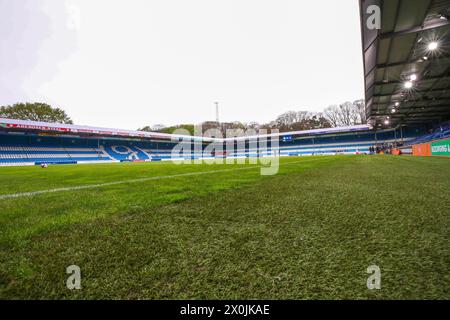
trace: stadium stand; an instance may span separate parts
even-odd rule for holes
[[[132,131],[35,122],[5,119],[0,119],[0,165],[25,165],[89,163],[134,161],[163,161],[167,160],[224,157],[296,156],[371,153],[375,150],[384,150],[389,146],[401,146],[426,134],[427,127],[419,127],[374,129],[369,124],[349,127],[321,129],[222,139],[215,139],[172,135]],[[212,140],[224,150],[204,149]],[[262,149],[259,138],[268,137],[267,147]],[[172,153],[176,145],[178,149],[181,143],[184,147],[183,153]],[[448,125],[439,134],[448,134]],[[272,140],[277,142],[277,148],[271,148]],[[227,151],[230,142],[234,148]],[[197,140],[197,146],[192,144]]]
[[[367,129],[361,132],[347,131],[336,133],[309,132],[307,136],[302,136],[301,132],[293,133],[281,133],[279,141],[279,156],[286,156],[328,155],[343,154],[368,154],[370,148],[378,145],[395,144],[401,144],[415,138],[419,134],[423,133],[425,129],[413,128],[415,129],[403,130],[400,134],[399,130],[380,130],[376,131]],[[265,153],[260,153],[257,148],[252,148],[247,145],[245,149],[238,149],[236,153],[231,153],[230,156],[239,157],[272,156],[276,154],[270,151]]]
[[[137,147],[133,146],[123,145],[110,145],[102,145],[101,148],[104,152],[108,154],[113,158],[120,161],[124,161],[131,160],[138,161],[138,160],[142,161],[149,160],[150,156],[145,152]]]
[[[450,122],[440,126],[432,132],[432,133],[421,136],[406,143],[405,146],[411,146],[416,144],[420,144],[436,140],[448,138],[450,137]]]
[[[83,144],[74,142],[65,144],[58,143],[51,138],[47,138],[43,141],[37,137],[21,137],[0,135],[0,163],[8,164],[11,163],[34,163],[39,164],[43,162],[48,163],[76,163],[86,161],[107,161],[112,158],[102,150],[91,146],[84,147]]]

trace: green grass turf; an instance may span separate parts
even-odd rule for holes
[[[110,298],[141,299],[308,299],[315,298],[338,299],[396,299],[450,299],[449,229],[450,225],[450,159],[377,156],[331,156],[282,159],[279,175],[261,176],[258,168],[170,178],[81,190],[43,194],[35,196],[0,200],[0,298],[53,298],[86,299]],[[0,195],[122,180],[244,167],[249,165],[179,165],[168,163],[143,163],[66,166],[51,166],[46,170],[36,167],[0,168]],[[66,267],[73,264],[80,266],[82,274],[82,290],[66,289]],[[382,272],[381,290],[367,290],[367,266],[377,264]]]

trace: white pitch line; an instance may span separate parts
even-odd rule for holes
[[[0,195],[0,200],[16,198],[25,197],[29,197],[43,194],[70,191],[90,189],[110,186],[124,184],[135,183],[158,180],[175,178],[179,177],[200,175],[207,174],[227,172],[243,170],[259,169],[264,166],[253,166],[251,167],[246,167],[230,169],[214,170],[196,172],[192,172],[173,175],[163,176],[159,176],[144,178],[126,180],[110,182],[98,184],[76,186],[51,189],[19,193]],[[279,166],[295,163],[313,161],[317,159],[308,159],[310,160],[291,161],[287,163],[281,164]]]

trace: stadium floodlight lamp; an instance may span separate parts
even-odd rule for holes
[[[413,86],[413,82],[411,81],[407,81],[404,83],[404,87],[407,89],[411,89]]]
[[[389,125],[389,120],[385,120],[384,123],[385,125]]]
[[[397,107],[401,104],[399,102],[395,102],[395,106]]]
[[[431,51],[436,50],[438,47],[438,42],[434,41],[430,42],[428,45],[428,49]]]
[[[428,60],[428,56],[424,56],[423,59],[423,60],[427,61],[425,60]]]
[[[391,113],[395,113],[396,111],[396,109],[394,107],[391,111]]]
[[[411,76],[410,74],[410,80],[413,81],[417,80],[417,75],[416,74],[412,74]]]

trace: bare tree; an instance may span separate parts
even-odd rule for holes
[[[253,122],[255,121],[251,122],[250,122],[245,125],[246,129],[253,129],[257,130],[262,126],[257,122]]]
[[[359,117],[359,122],[362,124],[366,124],[367,122],[367,117],[366,113],[365,102],[363,99],[360,99],[355,101],[354,100],[353,104],[358,113]]]
[[[280,129],[283,128],[289,128],[293,123],[297,122],[298,113],[294,111],[289,111],[280,115],[276,118],[276,122]]]
[[[359,119],[358,121],[359,116],[357,111],[353,103],[349,102],[345,102],[339,105],[340,113],[339,112],[340,116],[341,125],[344,126],[351,126],[359,123]]]
[[[363,100],[358,100],[353,102],[345,102],[339,105],[334,105],[330,106],[325,109],[323,114],[326,119],[330,122],[333,127],[342,126],[350,126],[360,124],[368,122],[365,115],[365,106]]]
[[[316,113],[311,112],[307,111],[298,111],[297,113],[296,122],[301,122],[312,119],[315,115],[316,117]]]
[[[338,106],[337,105],[333,105],[326,108],[325,107],[324,113],[324,117],[329,121],[332,126],[332,127],[336,127],[340,125],[340,115],[339,117],[340,110]]]

